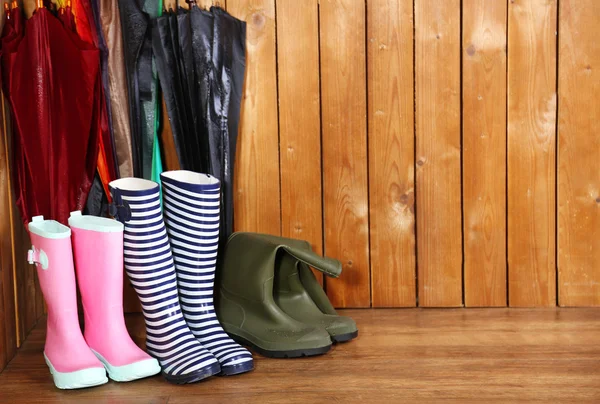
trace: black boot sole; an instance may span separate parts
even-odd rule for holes
[[[351,340],[357,337],[358,335],[358,330],[355,331],[355,332],[337,335],[335,336],[331,336],[332,341],[338,343],[346,342]]]
[[[215,364],[208,366],[197,371],[193,373],[182,375],[176,376],[167,374],[163,372],[163,375],[168,382],[179,385],[183,384],[194,383],[218,374],[221,370],[220,363],[215,363]]]
[[[327,353],[331,348],[331,344],[323,347],[303,349],[279,351],[280,350],[268,350],[261,348],[257,346],[251,342],[243,338],[236,335],[228,334],[236,341],[242,344],[250,347],[254,351],[266,357],[273,358],[294,358],[307,357],[321,355]]]

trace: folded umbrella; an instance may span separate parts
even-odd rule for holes
[[[152,31],[153,39],[152,43],[160,84],[169,118],[173,140],[181,168],[185,169],[191,165],[192,156],[191,152],[186,143],[186,133],[190,132],[186,111],[185,102],[183,95],[183,80],[180,74],[177,57],[178,53],[178,40],[176,40],[176,34],[172,34],[173,25],[176,29],[178,24],[172,24],[171,14],[167,13],[154,20]]]
[[[66,223],[70,212],[83,208],[94,176],[98,137],[98,131],[92,130],[92,123],[99,112],[96,89],[100,85],[98,73],[99,65],[99,52],[95,49],[82,49],[62,23],[43,7],[38,7],[31,19],[26,24],[24,37],[19,45],[18,51],[14,53],[10,76],[9,91],[12,101],[14,118],[19,130],[16,134],[19,138],[25,159],[30,167],[31,177],[38,207],[35,213]],[[28,215],[22,218],[26,223],[30,220],[32,211],[28,208]]]
[[[13,190],[16,196],[16,204],[22,218],[29,217],[31,211],[35,213],[38,209],[29,168],[25,159],[21,145],[19,127],[12,114],[13,104],[9,89],[10,78],[14,59],[13,55],[23,37],[24,25],[24,16],[17,2],[13,0],[12,9],[5,2],[5,22],[0,40],[2,65],[2,89],[8,101],[11,106],[10,110],[12,135],[12,175],[11,175]]]
[[[211,159],[215,158],[219,159],[218,164],[212,163],[213,170],[217,170],[213,174],[221,180],[223,192],[221,218],[221,239],[226,241],[233,231],[233,217],[234,213],[233,200],[233,185],[234,164],[237,142],[242,89],[245,71],[245,50],[246,28],[245,23],[233,17],[219,7],[211,7],[211,12],[214,16],[212,59],[215,77],[213,81],[214,85],[210,103],[211,113],[211,119],[217,119],[220,136],[220,147],[215,154],[211,146]]]
[[[109,89],[107,93],[110,98],[111,119],[116,153],[116,158],[120,176],[125,177],[133,176],[133,163],[129,109],[128,100],[127,81],[124,62],[123,40],[121,30],[121,24],[117,0],[100,1],[100,13],[101,21],[99,25],[103,31],[108,53],[108,79]]]
[[[198,159],[199,157],[203,171],[211,173],[214,171],[211,166],[210,150],[218,150],[219,145],[218,126],[210,125],[211,121],[209,106],[209,98],[211,90],[211,78],[213,75],[212,54],[213,40],[213,23],[214,17],[210,12],[193,5],[190,10],[189,14],[190,20],[190,26],[192,33],[192,55],[196,71],[195,76],[194,91],[196,102],[193,106],[195,113],[194,115],[198,115],[198,120],[197,124],[199,127],[198,135],[199,151]],[[209,133],[213,133],[212,137]]]

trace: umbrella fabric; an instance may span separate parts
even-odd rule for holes
[[[1,47],[2,71],[2,89],[10,105],[11,127],[13,136],[12,143],[12,179],[13,191],[16,197],[16,204],[23,218],[29,217],[30,211],[37,212],[38,208],[32,183],[30,171],[22,151],[19,127],[13,116],[12,99],[10,96],[9,85],[11,79],[10,75],[14,59],[14,55],[23,36],[24,26],[24,16],[18,5],[10,10],[5,15],[5,22],[0,40]]]
[[[170,121],[173,141],[181,168],[185,169],[188,165],[188,161],[191,161],[189,150],[184,148],[185,142],[185,133],[189,130],[185,113],[185,107],[184,100],[182,96],[183,90],[182,91],[183,84],[179,74],[179,70],[177,63],[173,38],[171,31],[171,23],[169,14],[165,14],[153,21],[152,36],[153,34],[153,50],[156,61],[159,79],[167,111]]]
[[[99,52],[94,49],[81,49],[61,23],[47,9],[41,8],[36,11],[25,27],[25,34],[14,57],[10,74],[9,92],[12,99],[14,117],[19,130],[17,134],[21,142],[22,150],[31,170],[31,176],[38,206],[36,212],[29,211],[23,219],[26,223],[31,219],[30,215],[38,213],[66,224],[70,211],[83,208],[91,185],[95,169],[98,131],[93,130],[93,122],[98,119],[100,108],[96,91],[98,87]]]
[[[107,92],[110,98],[111,117],[116,154],[116,158],[121,178],[133,176],[133,163],[130,122],[128,99],[127,82],[124,61],[123,42],[120,17],[118,9],[117,0],[100,1],[101,26],[103,30],[103,35],[106,41],[108,52],[108,78],[109,88]]]
[[[197,125],[201,126],[198,135],[199,148],[197,157],[200,161],[203,171],[212,173],[210,153],[210,150],[218,150],[219,144],[219,137],[217,132],[218,126],[211,125],[211,120],[209,108],[209,102],[211,79],[213,72],[212,57],[213,35],[213,23],[214,17],[209,11],[203,10],[193,5],[189,13],[190,17],[190,25],[192,33],[192,55],[196,69],[194,89],[196,103],[194,106],[194,111],[200,111]]]
[[[123,47],[125,58],[125,66],[127,78],[129,99],[130,124],[132,151],[133,175],[137,177],[141,176],[142,172],[142,167],[140,159],[139,145],[141,144],[141,114],[138,90],[137,63],[140,50],[145,39],[148,26],[148,19],[141,9],[137,0],[118,0],[123,39]]]
[[[160,2],[156,0],[119,0],[119,5],[125,54],[126,58],[125,62],[129,92],[130,118],[132,137],[132,150],[135,176],[151,179],[153,171],[153,162],[156,158],[155,149],[155,142],[157,135],[158,99],[157,94],[156,71],[152,57],[152,32],[149,22],[150,18],[158,15]]]
[[[117,169],[114,150],[114,144],[111,134],[107,104],[107,99],[104,93],[102,67],[106,67],[101,63],[97,79],[100,84],[94,88],[94,112],[91,131],[97,132],[98,143],[97,156],[97,166],[98,174],[103,186],[103,193],[110,199],[110,193],[108,189],[108,183],[116,179],[118,174]],[[58,16],[65,26],[67,34],[78,48],[82,50],[97,50],[97,44],[101,44],[100,38],[95,31],[91,31],[91,36],[94,43],[87,42],[82,39],[76,31],[77,26],[73,24],[75,20],[69,7],[59,9]],[[102,214],[101,206],[87,204],[86,213],[98,216]],[[97,186],[90,188],[91,200],[101,200],[103,195],[94,195],[98,190]],[[87,16],[92,18],[92,25],[94,25],[93,17],[91,8],[88,8],[89,4],[83,6]],[[102,52],[99,52],[101,62],[103,61]],[[98,209],[89,209],[94,206]],[[95,154],[94,150],[90,151]]]
[[[181,168],[175,145],[170,121],[168,115],[167,108],[164,97],[164,94],[161,94],[161,116],[160,120],[161,126],[159,130],[160,136],[161,148],[164,159],[164,169],[168,171],[175,170],[180,170]]]
[[[245,70],[245,45],[246,29],[245,22],[236,19],[218,7],[211,7],[211,11],[214,16],[213,37],[213,49],[212,58],[215,77],[213,82],[220,85],[214,87],[210,105],[212,109],[211,114],[218,119],[220,134],[219,164],[213,164],[213,168],[219,170],[214,175],[219,177],[223,185],[221,232],[222,240],[226,240],[233,231],[233,183],[234,163],[237,141],[242,89]]]
[[[234,18],[218,7],[212,7],[209,13],[193,4],[189,11],[179,8],[177,14],[172,12],[155,20],[153,24],[153,46],[166,107],[170,120],[173,141],[182,169],[208,173],[220,179],[223,185],[221,238],[225,240],[233,230],[233,173],[239,121],[241,98],[245,69],[245,42],[246,30],[245,23]]]

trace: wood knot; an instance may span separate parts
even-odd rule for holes
[[[405,204],[408,202],[408,196],[407,194],[403,194],[399,199],[400,203]]]
[[[352,260],[348,260],[347,263],[348,266],[352,266],[353,265],[353,261]]]
[[[471,44],[466,50],[466,51],[469,56],[473,56],[475,54],[476,50],[473,44]]]
[[[597,197],[595,200],[596,202],[600,204],[600,197]]]
[[[263,14],[259,12],[254,12],[251,18],[251,20],[253,25],[259,28],[260,28],[265,25],[265,20],[266,20]]]
[[[423,166],[425,162],[424,161],[423,159],[419,159],[416,164],[419,166]]]

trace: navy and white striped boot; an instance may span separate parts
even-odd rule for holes
[[[136,178],[125,178],[111,182],[109,186],[113,200],[111,215],[124,224],[124,257],[126,273],[140,300],[146,325],[146,347],[149,354],[159,360],[164,377],[170,382],[180,384],[195,382],[219,373],[220,365],[214,355],[204,348],[191,332],[183,316],[179,301],[175,269],[171,250],[162,215],[158,183]]]
[[[219,241],[220,181],[213,176],[186,171],[171,171],[161,174],[165,220],[175,262],[180,299],[185,319],[190,328],[202,344],[219,360],[223,375],[233,375],[247,372],[253,369],[253,360],[250,352],[235,342],[225,333],[216,316],[213,300],[213,291]]]

